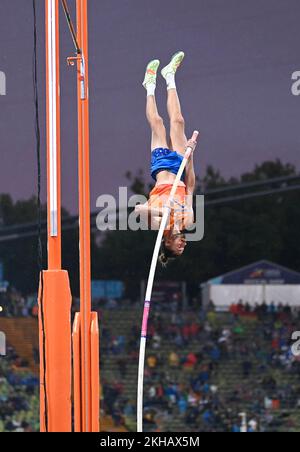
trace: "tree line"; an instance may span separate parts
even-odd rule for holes
[[[261,259],[267,259],[300,272],[300,192],[295,191],[210,206],[205,209],[205,235],[203,241],[189,244],[183,256],[171,263],[167,269],[158,268],[158,279],[187,281],[192,291],[197,292],[199,284],[211,278]],[[140,280],[147,278],[155,239],[155,233],[150,232],[113,231],[100,235],[92,234],[91,246],[92,262],[92,278],[97,279],[119,279],[125,282],[128,296],[138,296],[138,287]],[[37,237],[0,243],[0,260],[4,263],[6,279],[15,287],[25,294],[33,293],[37,290],[38,280],[37,251]],[[198,181],[197,194],[202,193],[204,186],[206,190],[222,187],[233,187],[241,183],[259,181],[284,176],[297,175],[296,168],[290,164],[283,164],[279,159],[256,165],[254,169],[236,178],[225,179],[220,172],[209,166],[203,179]],[[37,221],[37,201],[34,196],[28,200],[14,202],[9,194],[1,194],[0,199],[0,226],[4,227]],[[63,232],[62,250],[63,258],[63,268],[69,271],[73,295],[77,295],[79,291],[78,246],[78,230]],[[145,181],[144,174],[140,170],[137,174],[127,173],[128,184],[132,192],[138,194],[147,194],[151,188]],[[46,269],[46,237],[43,237],[44,247],[44,264]],[[42,217],[46,220],[46,206],[42,205]],[[63,208],[63,218],[70,214]]]

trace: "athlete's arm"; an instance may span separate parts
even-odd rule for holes
[[[144,204],[142,204],[136,205],[135,210],[135,212],[141,215],[151,217],[151,216],[155,216],[162,217],[163,215],[163,209],[161,208],[153,207],[148,205],[150,204],[146,203]]]
[[[187,192],[187,194],[192,196],[194,194],[195,188],[195,184],[196,180],[194,168],[194,160],[193,160],[195,148],[196,148],[197,142],[192,139],[189,139],[187,143],[187,149],[189,146],[192,150],[192,153],[189,160],[188,161],[186,167],[185,177],[185,181]]]
[[[187,194],[190,195],[189,198],[193,196],[195,190],[195,186],[196,180],[194,167],[193,154],[192,154],[188,162],[186,167],[185,180]]]
[[[148,226],[149,225],[151,226],[151,230],[158,230],[160,226],[163,214],[163,210],[162,208],[152,207],[147,203],[143,204],[140,204],[135,207],[135,212],[140,215],[141,220]]]
[[[196,179],[194,167],[194,152],[197,143],[191,139],[187,142],[187,147],[191,147],[193,150],[192,154],[188,162],[186,167],[185,178],[186,190],[187,194],[186,201],[186,209],[187,213],[186,226],[187,227],[191,226],[194,222],[193,199],[193,195],[195,191]]]

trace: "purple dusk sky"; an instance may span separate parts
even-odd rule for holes
[[[127,170],[135,171],[142,167],[149,180],[150,136],[144,113],[145,92],[141,85],[147,60],[158,57],[164,65],[174,52],[181,49],[186,52],[186,60],[178,73],[177,82],[189,134],[197,128],[202,134],[196,157],[196,173],[202,177],[207,165],[211,164],[226,176],[238,176],[263,160],[279,158],[300,167],[300,98],[291,95],[291,74],[300,68],[300,0],[189,0],[185,2],[181,0],[89,0],[90,89],[91,161],[91,208],[96,211],[96,197],[103,193],[116,193],[119,186],[126,185],[125,174]],[[32,74],[33,28],[31,0],[1,0],[0,13],[0,71],[6,72],[7,96],[0,96],[0,139],[1,146],[0,181],[0,193],[10,193],[14,199],[27,198],[36,192],[36,168]],[[64,16],[61,11],[61,92],[63,179],[63,204],[74,213],[77,209],[77,136],[76,81],[75,71],[66,67],[66,58],[74,53],[72,43]],[[45,167],[45,103],[44,0],[38,0],[39,78],[43,164]],[[161,114],[166,118],[166,91],[164,81],[159,78],[157,94]],[[75,21],[74,0],[68,1]]]

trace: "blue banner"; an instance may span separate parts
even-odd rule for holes
[[[268,261],[260,261],[224,275],[209,281],[209,283],[213,285],[220,284],[236,284],[238,285],[245,284],[249,285],[254,284],[300,284],[300,273],[281,266]]]
[[[92,283],[92,297],[93,299],[98,298],[106,298],[119,299],[123,297],[124,291],[124,286],[123,282],[119,281],[109,280],[111,281],[99,280],[93,280]]]

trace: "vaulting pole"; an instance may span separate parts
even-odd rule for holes
[[[40,430],[44,432],[71,432],[71,319],[70,315],[71,305],[71,296],[68,273],[61,269],[61,167],[60,144],[60,75],[59,52],[59,0],[45,0],[46,44],[46,88],[47,154],[47,194],[48,216],[48,271],[43,271],[40,276],[39,299],[39,331],[40,353]]]
[[[172,187],[167,206],[164,211],[159,230],[156,241],[151,263],[146,292],[143,315],[140,344],[138,375],[137,404],[137,432],[143,432],[143,394],[144,372],[145,357],[147,336],[148,322],[151,304],[152,293],[160,248],[164,232],[166,228],[170,214],[173,201],[180,181],[192,152],[192,148],[188,147]],[[196,142],[198,135],[198,131],[194,131],[192,140]]]

